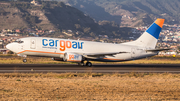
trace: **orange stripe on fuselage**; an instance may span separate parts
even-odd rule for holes
[[[108,58],[104,58],[102,59],[111,60],[122,61],[124,59],[114,59]]]
[[[162,19],[158,18],[155,22],[156,24],[162,28],[163,26],[163,22],[164,24],[165,19]]]
[[[39,51],[27,50],[23,51],[18,53],[18,54],[26,52],[32,52],[43,53],[56,54],[65,54],[63,53],[59,53],[51,52]]]

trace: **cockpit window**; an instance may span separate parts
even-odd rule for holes
[[[24,41],[18,41],[18,43],[24,43]]]
[[[24,41],[18,40],[17,40],[14,42],[20,43],[24,43]]]

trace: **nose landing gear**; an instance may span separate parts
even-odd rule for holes
[[[22,55],[18,54],[18,56],[20,56],[24,58],[23,61],[25,64],[27,62],[27,58],[26,60],[27,55]]]
[[[91,67],[92,65],[92,63],[88,61],[87,61],[85,65],[86,66]],[[84,61],[80,62],[82,63],[78,63],[79,66],[84,66]]]
[[[23,62],[26,63],[27,61],[27,59],[23,59]]]

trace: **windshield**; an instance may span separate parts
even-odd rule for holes
[[[24,41],[22,41],[18,39],[19,40],[13,41],[19,43],[24,43]]]

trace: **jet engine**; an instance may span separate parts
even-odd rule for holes
[[[81,55],[74,53],[65,53],[64,56],[63,60],[69,62],[81,62],[83,59],[82,55]]]

